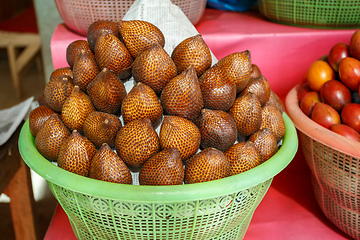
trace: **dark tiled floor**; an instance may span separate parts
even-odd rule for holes
[[[12,84],[6,52],[2,49],[0,52],[0,109],[7,108],[13,106],[29,97],[34,96],[36,100],[42,94],[45,84],[44,77],[42,73],[38,68],[36,64],[32,64],[24,73],[22,77],[23,95],[22,99],[16,98],[15,91]],[[33,173],[32,174],[35,202],[34,208],[36,215],[36,221],[39,239],[43,239],[57,204],[56,200],[50,192],[44,179]],[[2,196],[2,202],[0,202],[0,239],[9,240],[15,239],[9,205]]]
[[[41,71],[39,71],[36,64],[32,64],[29,68],[24,71],[22,75],[21,80],[23,91],[23,95],[22,99],[18,99],[15,94],[15,90],[13,86],[10,74],[9,65],[7,59],[7,55],[5,49],[0,49],[0,109],[7,108],[13,106],[29,97],[33,96],[37,98],[42,94],[45,84],[44,77]]]

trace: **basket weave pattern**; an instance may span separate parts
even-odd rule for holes
[[[320,143],[302,133],[298,134],[301,143],[303,147],[307,162],[311,170],[317,178],[323,189],[328,195],[333,197],[334,201],[348,209],[356,212],[360,212],[360,201],[357,200],[360,198],[360,174],[360,163],[359,158],[352,157],[342,152],[335,150],[330,147]]]
[[[359,12],[360,6],[360,1],[356,0],[350,0],[346,1],[340,0],[305,0],[307,1],[299,0],[259,0],[258,3],[259,9],[262,14],[269,19],[276,22],[293,25],[298,25],[307,27],[324,28],[341,28],[356,27],[360,26],[360,16]]]
[[[326,217],[345,233],[355,239],[360,239],[360,155],[356,156],[340,150],[342,146],[347,145],[344,141],[343,137],[328,130],[315,123],[302,113],[297,103],[296,88],[292,88],[286,99],[286,108],[298,131],[299,142],[312,175],[312,182],[314,194],[317,202]],[[326,144],[316,138],[325,131],[331,138],[332,144]],[[359,151],[358,145],[356,151]]]
[[[135,0],[55,0],[56,6],[61,17],[67,27],[73,31],[83,36],[86,36],[88,27],[94,22],[98,20],[105,20],[116,21],[121,20]],[[170,0],[176,5],[181,8],[184,13],[193,24],[196,24],[200,19],[204,11],[206,4],[206,0]]]
[[[298,148],[298,139],[295,127],[288,116],[284,112],[286,131],[281,146],[275,155],[265,162],[254,168],[239,174],[217,180],[200,183],[171,186],[147,186],[111,183],[84,177],[67,171],[58,167],[44,158],[37,150],[35,144],[35,139],[30,132],[28,119],[24,124],[19,139],[19,150],[26,164],[38,174],[47,180],[50,189],[66,213],[77,239],[122,239],[129,240],[162,239],[166,240],[177,239],[242,239],[246,233],[254,212],[268,190],[273,178],[289,164],[295,155]]]
[[[48,181],[49,186],[52,192],[67,214],[75,234],[78,239],[122,239],[126,240],[141,239],[242,239],[251,220],[254,211],[264,196],[270,186],[272,179],[266,181],[248,189],[235,193],[215,198],[199,200],[191,202],[158,203],[144,202],[135,202],[114,200],[78,193],[52,183]]]
[[[312,177],[312,182],[316,200],[323,203],[320,207],[323,212],[328,219],[335,225],[344,232],[355,239],[359,239],[360,236],[358,231],[359,227],[359,215],[345,208],[339,206],[339,204],[333,201],[333,199],[329,197],[329,195],[322,193],[322,192],[318,183],[314,177]]]

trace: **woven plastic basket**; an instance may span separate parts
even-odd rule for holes
[[[86,36],[88,27],[95,21],[100,20],[107,20],[116,21],[121,20],[135,0],[54,0],[59,13],[66,26],[73,31],[83,36]],[[170,0],[176,5],[181,8],[184,13],[193,24],[196,24],[200,19],[206,7],[206,0]]]
[[[35,147],[34,138],[30,133],[28,119],[24,125],[19,136],[19,148],[21,155],[28,166],[47,181],[52,192],[66,213],[77,239],[123,239],[127,240],[142,239],[198,239],[239,239],[243,238],[256,208],[266,193],[274,176],[284,169],[292,160],[297,150],[298,140],[295,127],[288,116],[284,114],[286,130],[282,145],[274,156],[262,164],[244,173],[213,181],[201,183],[173,186],[148,186],[117,184],[86,178],[61,169],[41,156]]]
[[[306,160],[312,174],[312,180],[314,193],[318,204],[325,215],[331,222],[348,235],[355,239],[360,239],[360,142],[350,140],[319,125],[306,116],[299,107],[297,97],[296,86],[288,94],[285,102],[286,110],[298,131],[299,140]]]
[[[360,0],[279,0],[258,0],[258,6],[261,13],[263,15],[270,20],[280,23],[299,26],[315,28],[356,28],[360,26]]]

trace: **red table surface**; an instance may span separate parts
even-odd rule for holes
[[[236,12],[229,12],[211,9],[206,9],[202,19],[195,26],[217,58],[219,59],[231,53],[250,49],[253,63],[258,65],[263,74],[269,81],[272,89],[283,99],[291,88],[300,82],[306,70],[314,60],[328,53],[331,47],[338,42],[349,43],[351,35],[356,30],[335,30],[313,29],[290,26],[274,23],[264,19],[256,10],[242,13]],[[299,150],[291,163],[282,172],[275,176],[272,185],[256,210],[244,239],[278,239],[349,239],[349,237],[332,224],[323,214],[317,204],[311,187],[310,171],[307,166],[300,145]],[[66,48],[73,40],[87,39],[68,30],[64,24],[60,24],[55,30],[51,42],[52,59],[55,69],[68,66],[66,59]],[[56,211],[44,239],[49,240],[62,239],[76,239],[66,215],[60,205]]]
[[[9,19],[3,20],[5,21],[0,22],[0,30],[3,31],[17,32],[24,33],[38,33],[37,21],[35,11],[35,9],[33,5],[32,5],[26,9],[19,14]]]

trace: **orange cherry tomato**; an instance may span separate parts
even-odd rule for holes
[[[315,60],[310,66],[307,73],[307,82],[310,88],[315,91],[320,91],[321,88],[324,83],[330,80],[335,79],[335,73],[331,67],[326,61],[320,60]]]

